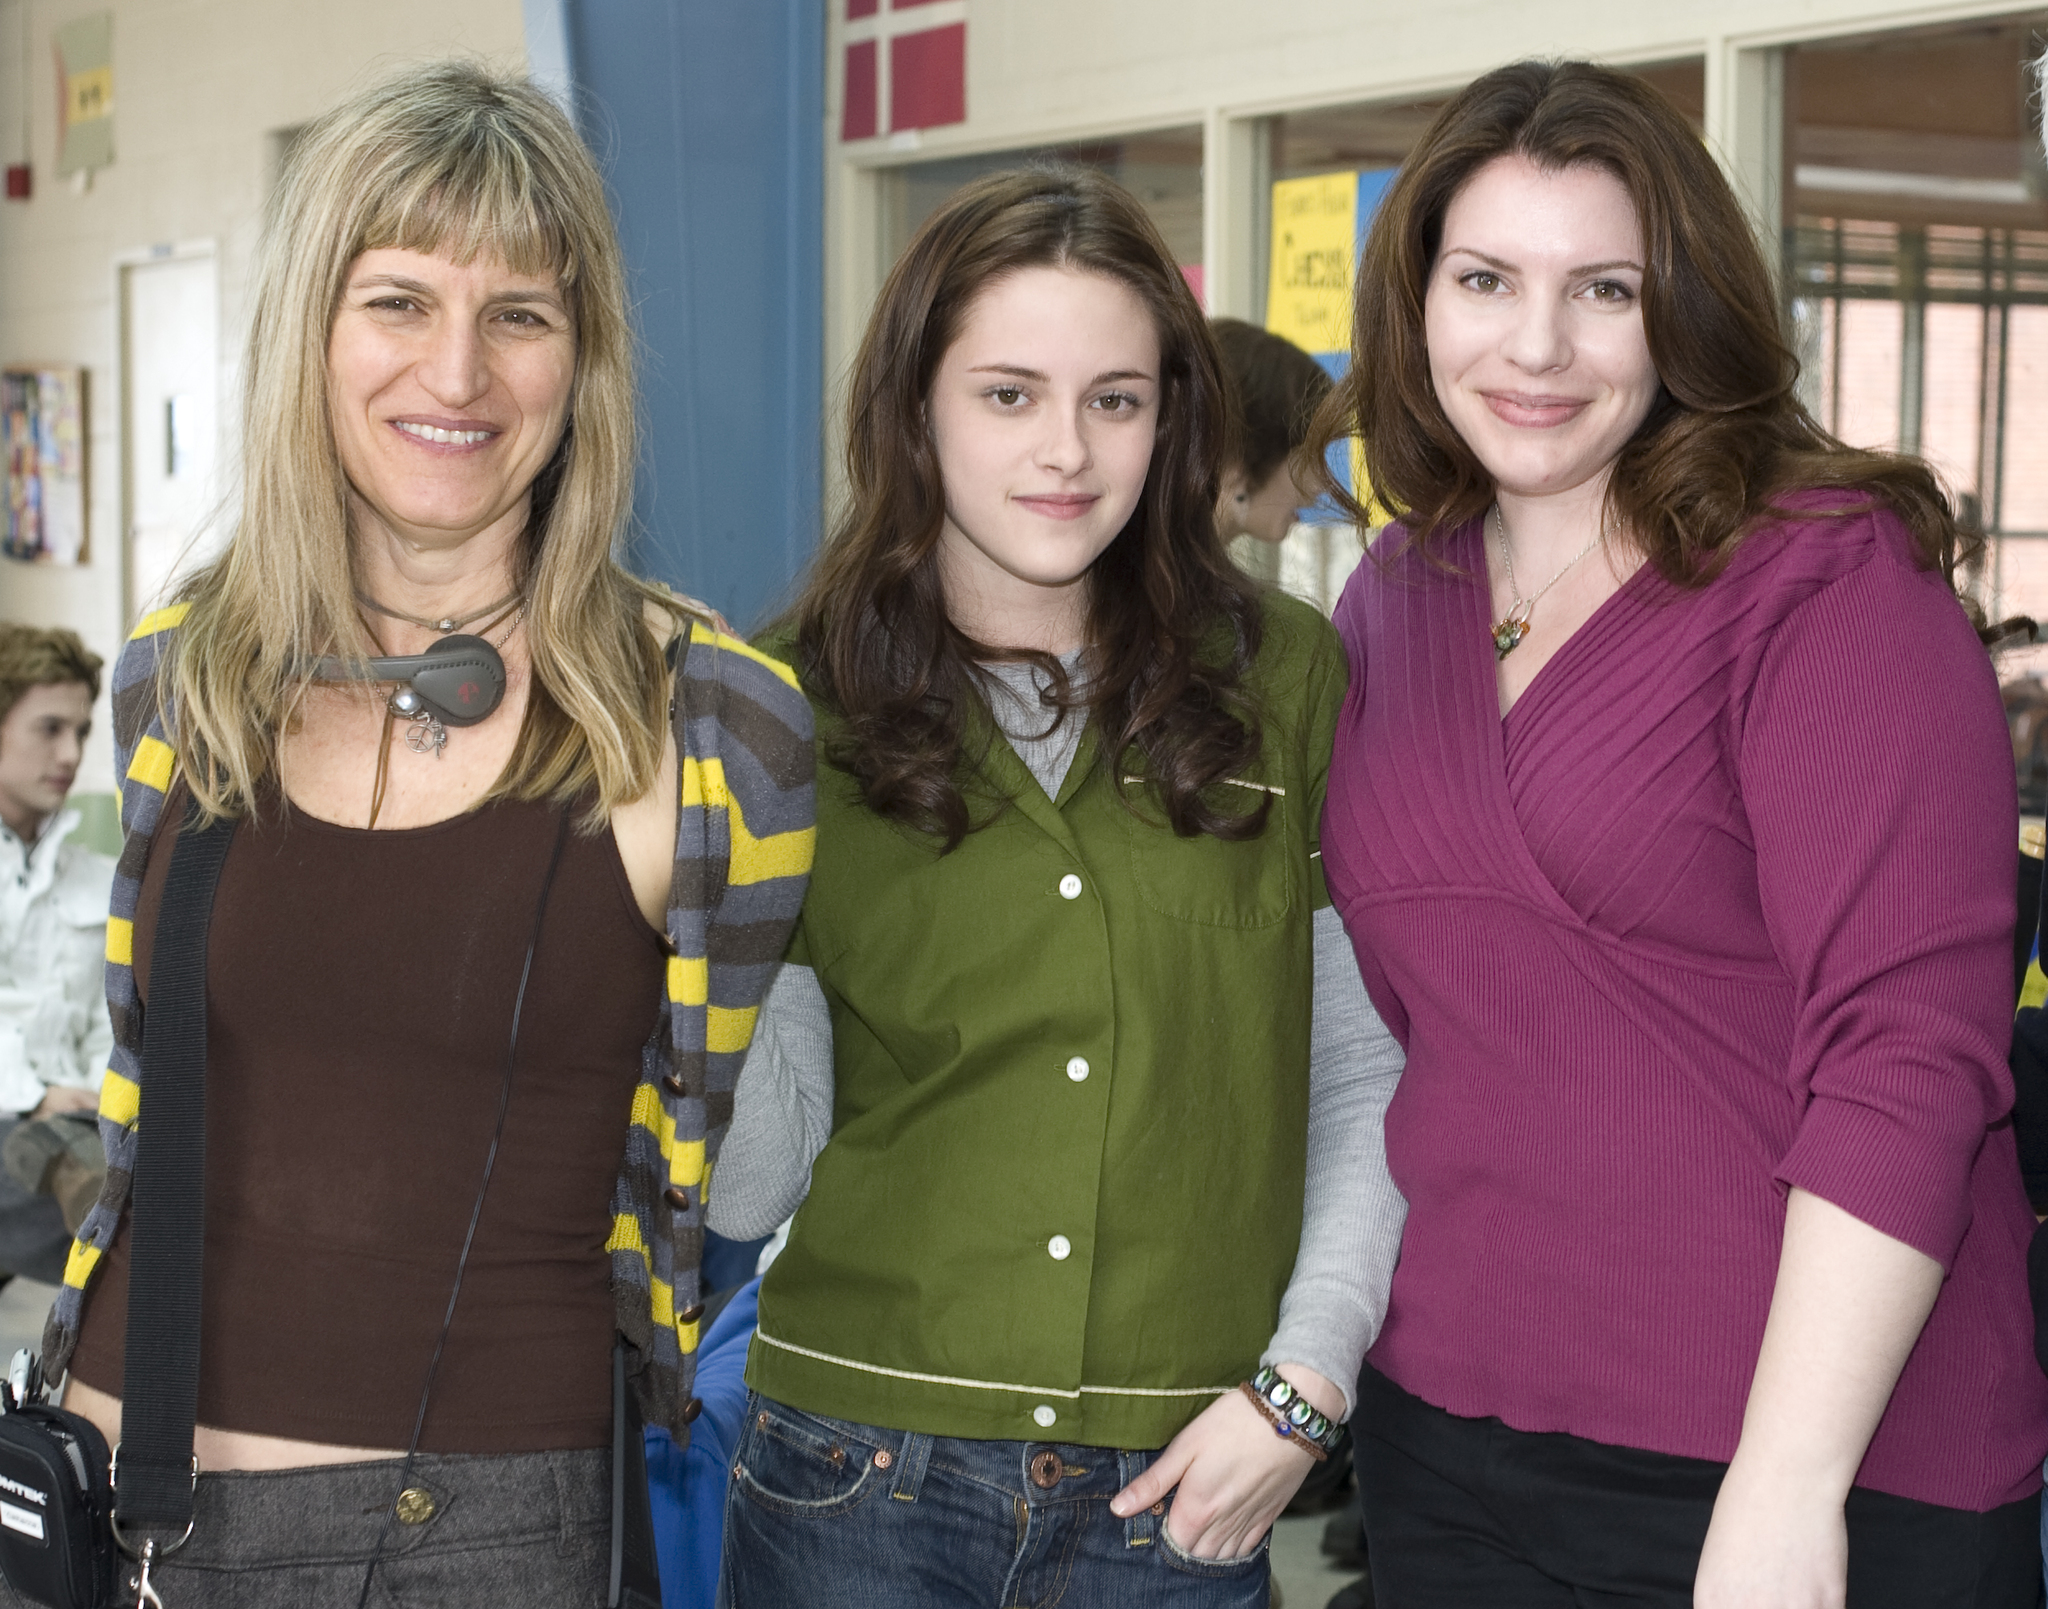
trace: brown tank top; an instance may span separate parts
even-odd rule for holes
[[[543,803],[499,802],[424,829],[367,831],[334,826],[274,801],[241,824],[220,877],[209,938],[206,1200],[199,1422],[224,1429],[344,1445],[407,1446],[497,1116],[515,992],[559,818]],[[606,1244],[642,1050],[658,1017],[665,950],[636,907],[612,834],[571,830],[553,883],[528,986],[506,1128],[420,1444],[428,1452],[500,1453],[604,1446],[611,1439],[610,1350],[615,1325]],[[111,1394],[121,1392],[129,1254],[125,1220],[88,1303],[73,1370]],[[152,937],[175,835],[165,829],[153,843],[136,915],[134,973],[146,1001]],[[162,819],[183,819],[182,786]]]

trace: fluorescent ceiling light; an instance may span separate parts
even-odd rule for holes
[[[1799,189],[1842,193],[1905,196],[1947,201],[2028,205],[2037,199],[2019,179],[1968,178],[1832,166],[1800,164],[1795,168],[1795,183]]]

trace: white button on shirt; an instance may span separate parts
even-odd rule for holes
[[[1070,1080],[1078,1083],[1086,1080],[1090,1072],[1090,1065],[1085,1058],[1077,1056],[1070,1059],[1066,1066],[1066,1073]]]
[[[1049,1405],[1041,1404],[1033,1410],[1032,1416],[1036,1424],[1043,1428],[1049,1428],[1057,1422],[1057,1412]]]
[[[1072,1248],[1069,1239],[1062,1235],[1056,1235],[1049,1241],[1048,1250],[1052,1258],[1056,1260],[1065,1260],[1071,1253]]]
[[[1077,875],[1070,873],[1061,878],[1058,887],[1061,896],[1069,901],[1079,897],[1083,888],[1082,880]]]

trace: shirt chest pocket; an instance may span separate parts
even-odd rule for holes
[[[1120,809],[1135,887],[1148,908],[1181,921],[1220,928],[1255,929],[1276,925],[1286,918],[1305,889],[1298,887],[1305,870],[1295,865],[1293,824],[1288,815],[1290,802],[1282,791],[1251,783],[1228,784],[1218,790],[1227,808],[1257,808],[1257,789],[1268,794],[1268,812],[1260,834],[1233,842],[1204,833],[1182,838],[1163,822],[1154,802],[1138,799],[1147,820]]]
[[[71,888],[58,891],[52,902],[51,915],[61,943],[69,949],[83,949],[98,953],[103,952],[108,918],[108,895],[104,890]]]

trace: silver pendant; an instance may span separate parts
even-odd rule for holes
[[[393,713],[409,722],[404,740],[412,752],[423,754],[431,753],[440,758],[446,746],[448,736],[446,727],[426,706],[418,694],[409,687],[400,689],[391,695],[389,707]]]

